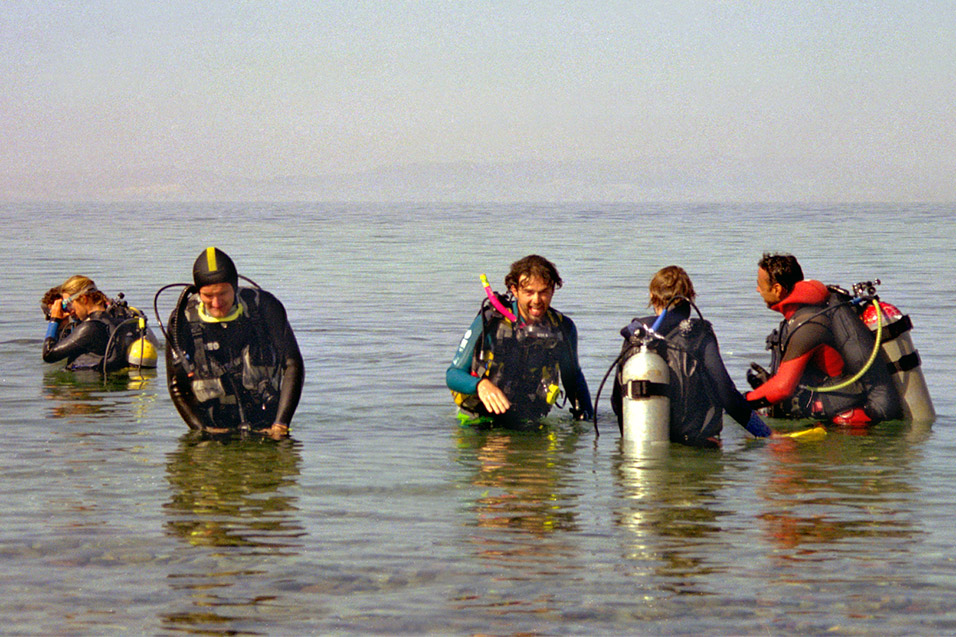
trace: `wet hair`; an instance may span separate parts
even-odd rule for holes
[[[512,263],[510,272],[504,279],[507,288],[518,287],[523,279],[538,277],[548,286],[557,289],[561,287],[563,282],[554,264],[543,257],[532,254]]]
[[[660,270],[654,275],[649,284],[650,300],[649,305],[652,307],[667,308],[669,303],[676,297],[684,297],[691,302],[695,299],[696,293],[690,278],[684,269],[675,265],[670,265]]]
[[[238,290],[238,273],[235,265],[231,258],[223,251],[214,247],[208,247],[196,259],[193,266],[193,280],[197,289],[210,285],[220,283],[230,283],[234,290]]]
[[[793,255],[782,253],[764,253],[758,264],[758,268],[765,270],[769,276],[770,284],[780,284],[788,294],[792,291],[796,283],[804,280],[802,269],[797,260]]]
[[[108,297],[102,292],[98,290],[94,281],[88,277],[81,275],[74,275],[69,278],[62,284],[59,287],[60,294],[66,294],[70,297],[80,298],[85,296],[89,297],[92,304],[101,304],[108,305],[109,301]]]
[[[62,299],[60,286],[56,286],[51,288],[41,297],[40,304],[41,309],[47,320],[51,320],[50,308],[53,303]]]
[[[42,296],[40,301],[41,305],[49,306],[56,301],[62,298],[60,286],[56,286],[51,288]]]

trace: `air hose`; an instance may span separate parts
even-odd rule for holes
[[[875,298],[872,302],[876,310],[877,326],[874,346],[869,358],[862,368],[850,378],[835,385],[815,387],[804,387],[810,391],[824,393],[836,391],[847,387],[858,381],[870,368],[876,359],[878,355],[881,344],[882,330],[882,313],[878,302]]]
[[[102,366],[102,372],[104,376],[108,373],[107,363],[108,363],[110,352],[121,329],[128,324],[135,322],[138,323],[139,333],[139,338],[145,337],[146,331],[145,317],[140,313],[139,315],[126,319],[114,328],[107,342],[103,357]],[[142,370],[142,355],[136,369]]]

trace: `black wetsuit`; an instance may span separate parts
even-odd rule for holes
[[[283,305],[271,293],[241,287],[235,298],[244,311],[237,319],[223,322],[204,322],[198,316],[199,298],[194,294],[170,316],[170,342],[166,348],[167,378],[171,399],[189,427],[194,429],[223,428],[236,429],[245,423],[254,429],[269,428],[275,423],[289,425],[299,401],[304,378],[303,360]]]
[[[671,441],[689,444],[706,444],[705,439],[720,434],[723,409],[752,434],[761,437],[769,436],[771,431],[754,412],[752,407],[737,389],[723,362],[716,337],[708,322],[690,318],[690,306],[682,304],[667,313],[657,332],[667,336],[669,341],[677,341],[681,327],[694,327],[687,332],[697,335],[691,337],[697,345],[695,349],[685,353],[703,364],[704,377],[706,384],[703,388],[706,395],[692,397],[698,405],[676,405],[671,396]],[[713,431],[704,432],[700,440],[690,440],[680,433],[687,423],[674,422],[675,418],[694,419],[694,409],[698,407],[711,412],[709,418]],[[616,376],[612,396],[612,408],[618,417],[619,425],[623,430],[622,415],[622,389],[619,380]],[[637,327],[653,325],[657,317],[652,316],[635,320],[621,331],[625,339],[624,348],[628,347],[627,338]],[[677,387],[672,378],[671,389]],[[669,364],[674,372],[670,359]]]
[[[45,362],[54,363],[65,359],[67,363],[66,367],[71,370],[102,368],[102,359],[111,335],[113,323],[107,311],[96,311],[88,315],[86,319],[73,324],[68,334],[46,337],[43,344],[42,357]],[[125,356],[123,356],[123,366],[125,366]]]

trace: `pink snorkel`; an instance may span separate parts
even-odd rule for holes
[[[494,292],[485,274],[480,275],[481,282],[490,301],[495,308],[506,318],[517,325],[518,319],[508,308],[503,305]]]

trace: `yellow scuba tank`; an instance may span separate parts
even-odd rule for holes
[[[128,346],[126,354],[127,362],[130,366],[139,367],[154,368],[158,366],[158,342],[154,334],[151,329],[145,327],[145,319],[139,318],[139,325],[142,335]]]
[[[119,349],[125,346],[125,350],[122,354],[128,366],[140,368],[154,368],[158,366],[158,342],[152,330],[147,327],[146,315],[135,307],[128,304],[122,292],[116,298],[111,300],[108,307],[112,327],[109,341],[106,348],[107,354],[117,351],[111,347],[115,344]],[[115,365],[113,359],[118,357],[111,357],[110,367]]]

